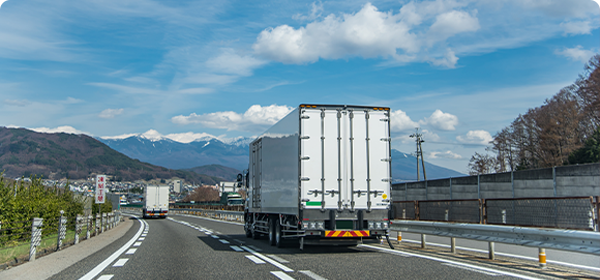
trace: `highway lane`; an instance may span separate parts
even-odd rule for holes
[[[284,248],[277,248],[268,245],[266,237],[256,240],[245,237],[242,225],[182,215],[172,215],[169,219],[136,221],[136,225],[129,230],[125,236],[94,255],[84,259],[53,277],[52,279],[79,279],[92,271],[112,256],[118,255],[89,279],[113,279],[350,279],[362,278],[383,279],[414,278],[419,279],[431,278],[436,279],[507,279],[518,278],[525,279],[548,278],[543,275],[531,274],[521,271],[452,260],[443,260],[436,257],[419,256],[408,254],[389,254],[378,250],[386,246],[332,247],[306,246],[304,251],[299,250],[297,242],[292,242]],[[133,254],[126,254],[132,249],[136,249]],[[136,236],[140,232],[147,233]]]
[[[547,261],[548,265],[560,265],[600,273],[600,256],[550,249],[546,249]],[[516,258],[524,259],[537,262],[538,258],[538,248],[499,243],[495,243],[495,251],[497,256],[506,256]],[[479,241],[456,238],[456,245],[458,250],[469,250],[487,254],[488,250],[488,243]],[[426,240],[429,246],[437,246],[450,248],[450,238],[431,235],[427,235]],[[420,244],[421,236],[417,234],[403,232],[402,235],[402,241]],[[390,236],[393,240],[397,240],[397,232],[391,232]]]

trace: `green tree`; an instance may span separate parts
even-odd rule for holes
[[[584,146],[570,154],[569,157],[569,164],[579,164],[600,162],[600,126],[590,138],[586,140]]]

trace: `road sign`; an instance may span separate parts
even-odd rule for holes
[[[106,195],[105,191],[106,181],[106,175],[97,175],[96,178],[96,188],[95,199],[95,203],[100,204],[101,204],[105,203],[105,199]]]

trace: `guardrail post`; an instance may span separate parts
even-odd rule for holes
[[[397,232],[397,242],[398,244],[401,243],[402,239],[402,232]]]
[[[451,253],[454,254],[456,253],[456,241],[454,237],[452,237],[451,240]]]
[[[426,248],[426,236],[425,234],[421,234],[421,248],[424,248],[422,249]]]
[[[106,219],[107,215],[106,213],[102,213],[101,218],[101,233],[104,233],[106,225]]]
[[[76,217],[75,230],[75,235],[74,244],[78,244],[79,242],[79,236],[81,232],[81,225],[82,219],[81,215],[78,214]]]
[[[100,233],[101,219],[101,214],[99,213],[97,213],[96,216],[95,232],[95,236],[96,236]]]
[[[43,225],[43,218],[33,218],[32,227],[31,240],[29,257],[29,261],[35,261],[36,253],[36,247],[40,245],[41,241],[42,232],[41,228]]]
[[[494,260],[495,260],[495,243],[493,242],[488,242],[489,253],[488,256],[489,254],[489,259]]]
[[[66,224],[67,220],[65,216],[64,218],[64,211],[62,210],[61,209],[60,214],[58,228],[57,245],[57,249],[55,250],[61,250],[62,244],[62,240],[65,239],[66,231]]]
[[[539,265],[542,269],[546,268],[546,259],[545,248],[539,248]]]
[[[86,240],[90,239],[91,234],[90,233],[90,229],[93,223],[92,221],[93,217],[92,215],[88,215],[87,220],[86,238]]]

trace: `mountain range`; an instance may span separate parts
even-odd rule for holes
[[[145,134],[139,134],[120,139],[97,139],[115,150],[135,159],[168,168],[192,170],[196,172],[207,172],[193,168],[208,165],[220,165],[232,168],[240,171],[247,168],[249,155],[248,150],[249,144],[254,138],[238,138],[227,141],[221,140],[215,137],[203,136],[187,143],[178,142],[165,137],[152,136]],[[416,180],[416,158],[412,155],[392,149],[392,175],[395,182]],[[428,179],[445,178],[466,175],[455,171],[425,162],[425,166]],[[217,174],[202,173],[210,175],[217,176]]]
[[[83,179],[95,174],[104,174],[112,176],[114,180],[134,181],[140,179],[148,180],[153,179],[167,179],[178,177],[190,182],[208,184],[215,184],[223,179],[217,177],[200,174],[185,170],[174,170],[161,166],[157,166],[134,159],[114,150],[97,140],[87,135],[78,135],[63,133],[39,133],[21,128],[10,128],[0,127],[0,173],[9,178],[34,175],[41,176],[46,179],[59,179],[63,178],[76,179]]]

